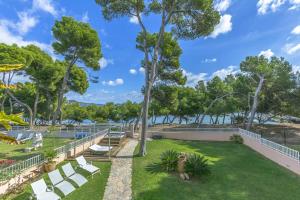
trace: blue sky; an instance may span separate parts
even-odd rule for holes
[[[88,71],[89,74],[99,76],[99,83],[95,84],[91,83],[87,92],[83,95],[72,93],[67,94],[67,98],[85,102],[102,103],[111,101],[122,102],[127,100],[140,101],[141,97],[140,90],[144,81],[144,76],[140,66],[140,60],[144,57],[135,47],[135,39],[140,27],[135,23],[135,19],[126,18],[116,19],[110,22],[105,21],[102,16],[100,7],[92,0],[78,0],[74,1],[66,0],[0,0],[0,42],[9,44],[16,43],[22,46],[30,44],[36,44],[56,57],[52,51],[51,44],[54,39],[51,33],[51,29],[55,21],[60,19],[64,15],[73,17],[78,20],[88,22],[98,33],[101,41],[104,57],[100,62],[103,68],[97,72]],[[294,66],[294,70],[300,70],[300,0],[216,0],[215,5],[222,15],[220,23],[209,37],[188,41],[179,41],[183,51],[181,59],[181,64],[188,79],[188,85],[193,86],[198,80],[207,80],[216,75],[224,77],[228,74],[237,72],[239,64],[246,56],[263,54],[267,57],[274,55],[284,57]],[[152,31],[158,31],[158,22],[155,16],[143,17],[147,28]],[[25,81],[25,77],[16,77],[17,80]]]

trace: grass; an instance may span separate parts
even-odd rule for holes
[[[74,139],[60,138],[43,138],[43,147],[38,149],[37,151],[33,151],[28,153],[24,153],[24,148],[33,146],[31,141],[26,142],[25,144],[21,144],[17,145],[13,144],[0,143],[0,160],[3,159],[22,160],[23,160],[36,154],[39,153],[62,146],[67,143],[71,142]]]
[[[292,200],[299,199],[300,195],[300,177],[267,159],[247,147],[243,145],[234,144],[230,142],[206,142],[186,141],[164,140],[155,140],[147,143],[148,153],[146,157],[135,157],[133,163],[133,195],[135,200],[149,200],[156,199],[169,200],[237,200]],[[177,174],[169,174],[161,171],[158,166],[160,155],[163,151],[173,149],[182,152],[193,152],[205,155],[209,159],[211,171],[211,175],[189,181],[182,181]]]
[[[94,200],[99,199],[99,200],[103,198],[105,188],[107,180],[109,175],[111,164],[110,162],[93,162],[93,166],[94,165],[101,168],[101,173],[102,174],[98,173],[92,178],[89,173],[85,172],[84,170],[78,169],[77,172],[83,175],[88,178],[88,183],[79,188],[76,188],[76,186],[73,182],[71,183],[75,186],[76,190],[63,199],[66,200]],[[3,199],[8,200],[24,200],[29,199],[29,198],[32,193],[31,187],[28,183],[27,185],[23,186],[23,191],[19,194],[11,194],[11,195],[4,198],[3,196]],[[43,177],[48,185],[49,183],[50,185],[50,180],[46,174],[44,174]],[[62,197],[63,197],[63,195],[59,190],[55,189],[55,192]],[[71,162],[74,167],[76,166],[75,162]],[[63,163],[59,165],[60,166],[66,163],[66,162]],[[62,171],[61,174],[63,174]],[[39,179],[38,177],[37,180]]]

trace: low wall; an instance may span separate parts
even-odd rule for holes
[[[14,185],[18,184],[19,185],[33,178],[39,174],[37,173],[33,173],[36,172],[43,170],[43,166],[34,166],[24,171],[19,175],[4,183],[0,184],[0,195],[2,195],[8,192],[9,188]],[[58,164],[62,162],[68,158],[68,157],[75,156],[78,154],[80,154],[86,150],[91,146],[94,144],[98,144],[103,138],[106,134],[103,134],[92,140],[84,143],[74,148],[68,152],[66,153],[59,154],[57,158],[55,160]]]
[[[163,129],[160,131],[151,131],[147,133],[147,137],[157,136],[161,136],[168,139],[187,140],[211,141],[229,141],[231,136],[234,134],[240,134],[238,129],[208,129],[186,128],[172,128],[168,129]],[[254,138],[249,137],[245,135],[241,135],[244,140],[244,144],[269,159],[291,171],[299,175],[300,175],[300,163],[299,161],[281,153],[263,144],[258,140]]]
[[[271,148],[260,143],[259,141],[252,138],[246,136],[242,136],[244,140],[244,144],[252,149],[266,157],[271,160],[297,174],[300,175],[300,162],[295,159],[294,159],[282,154],[279,152]]]
[[[177,128],[172,128],[168,129],[164,129],[161,131],[151,131],[147,133],[147,137],[151,137],[157,135],[161,136],[164,138],[172,139],[185,140],[193,140],[212,141],[230,141],[230,137],[234,134],[239,134],[238,129],[210,129],[212,130],[206,129],[200,129],[202,130],[191,128],[183,128],[185,129]]]

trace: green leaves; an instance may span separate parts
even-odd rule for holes
[[[16,45],[8,45],[1,43],[0,44],[0,64],[6,64],[4,65],[11,64],[16,65],[21,65],[25,67],[29,65],[31,63],[32,59],[31,54],[26,51]],[[19,67],[18,69],[20,69]]]
[[[165,32],[164,36],[163,41],[160,47],[158,64],[157,75],[157,80],[163,83],[184,85],[186,81],[186,77],[183,74],[181,69],[180,60],[179,60],[182,53],[182,50],[178,43],[178,41],[173,37],[172,33]],[[156,44],[158,40],[158,34],[152,34],[148,33],[146,36],[146,44],[147,50],[152,56],[154,53],[154,49]],[[145,51],[143,46],[144,44],[144,35],[142,32],[137,36],[136,43],[137,41],[136,48],[144,52]],[[146,62],[144,60],[142,63]]]
[[[91,28],[89,24],[81,22],[76,21],[71,17],[62,17],[62,21],[56,21],[52,29],[53,34],[56,40],[52,45],[56,53],[64,56],[66,61],[73,64],[77,61],[81,60],[87,67],[90,67],[96,70],[100,68],[99,61],[102,56],[100,43],[97,32]]]
[[[2,125],[5,129],[10,130],[11,128],[11,124],[20,125],[26,125],[27,123],[23,121],[22,117],[22,113],[16,114],[14,114],[8,115],[3,112],[0,112],[0,125]]]

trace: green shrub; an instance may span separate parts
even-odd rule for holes
[[[235,134],[231,136],[230,139],[232,141],[238,144],[243,144],[244,140],[243,139],[240,135]]]
[[[48,150],[44,152],[44,157],[46,158],[47,162],[52,162],[57,156],[57,152],[54,150]]]
[[[187,173],[192,176],[199,176],[210,173],[210,170],[208,166],[208,161],[205,157],[198,154],[189,154],[187,160],[185,164],[185,169],[186,173]]]
[[[161,159],[161,167],[168,172],[176,171],[177,167],[179,153],[177,151],[173,150],[168,150],[164,152],[163,152],[160,157]]]

